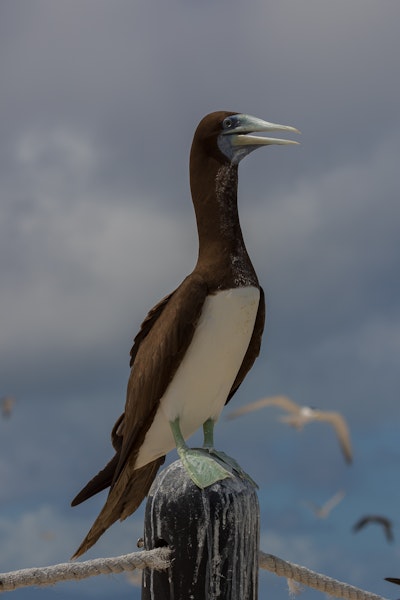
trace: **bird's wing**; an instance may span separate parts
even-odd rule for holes
[[[208,288],[202,277],[192,273],[174,293],[157,305],[148,315],[141,330],[135,340],[136,347],[133,353],[133,363],[128,384],[125,412],[117,421],[112,433],[112,440],[116,453],[114,457],[102,471],[89,482],[73,501],[74,506],[110,484],[110,492],[101,511],[87,535],[73,557],[78,557],[94,544],[106,529],[118,519],[124,519],[136,510],[148,492],[160,466],[165,461],[163,456],[140,468],[135,470],[135,461],[146,434],[153,420],[161,398],[174,375],[191,341],[207,295]],[[168,302],[173,297],[175,302]]]
[[[317,420],[326,421],[332,425],[334,429],[346,462],[351,463],[353,458],[352,453],[352,449],[349,429],[345,420],[341,414],[336,412],[315,411],[315,417]]]
[[[383,517],[382,517],[374,515],[365,515],[358,520],[353,527],[353,529],[358,531],[359,530],[369,523],[373,522],[383,524],[381,520],[387,520]]]
[[[388,522],[388,523],[384,525],[385,534],[388,542],[390,542],[394,541],[394,534],[393,536],[392,526],[391,522]]]
[[[125,413],[122,414],[115,423],[111,433],[111,440],[116,453],[106,466],[93,477],[80,491],[71,502],[71,506],[76,506],[105,489],[111,486],[119,463],[123,440],[122,431],[122,425],[124,421]],[[151,309],[141,325],[139,332],[134,339],[134,343],[130,353],[130,366],[132,367],[137,353],[143,340],[145,339],[154,324],[160,316],[174,292],[172,292],[161,300]]]
[[[392,529],[392,523],[387,517],[379,515],[366,515],[356,522],[353,527],[353,531],[358,531],[368,523],[376,523],[380,525],[384,528],[385,536],[390,543],[394,539]]]
[[[76,506],[105,489],[111,486],[118,463],[123,439],[119,432],[120,426],[123,421],[124,412],[117,420],[112,430],[111,437],[112,444],[116,452],[113,457],[106,466],[89,481],[75,497],[71,502],[71,506]]]
[[[360,530],[369,522],[370,522],[370,517],[366,516],[362,517],[353,525],[353,531],[356,532]]]
[[[93,477],[80,491],[74,498],[71,503],[71,506],[76,506],[100,492],[110,487],[113,480],[115,471],[118,464],[119,456],[117,452],[104,468]]]
[[[339,491],[327,501],[326,502],[321,508],[322,511],[328,513],[343,499],[345,495],[344,491]]]
[[[258,309],[255,322],[252,336],[246,353],[225,404],[228,403],[239,387],[249,371],[252,367],[255,360],[259,354],[261,346],[261,341],[265,323],[265,315],[266,311],[265,306],[265,296],[262,288],[260,288],[260,296]]]
[[[268,406],[277,406],[289,412],[298,413],[299,407],[295,403],[285,396],[274,396],[270,397],[264,398],[248,404],[233,411],[227,415],[227,419],[233,419],[243,415],[244,414],[255,411]]]
[[[134,363],[136,355],[139,349],[142,342],[146,337],[150,331],[154,324],[160,316],[174,293],[172,292],[163,298],[151,309],[142,323],[139,331],[137,335],[135,336],[134,341],[132,348],[130,352],[130,367],[132,367]]]
[[[389,577],[385,578],[386,581],[397,584],[398,585],[400,585],[400,578],[394,578]]]
[[[127,396],[124,416],[119,425],[118,434],[123,436],[118,465],[114,477],[114,484],[123,470],[128,459],[133,468],[138,452],[157,411],[160,400],[176,372],[194,334],[208,291],[207,285],[201,276],[192,273],[183,282],[175,292],[164,299],[149,314],[136,338],[132,352],[133,362],[127,390]],[[170,302],[172,296],[174,301]]]
[[[96,475],[87,484],[72,501],[73,507],[111,485],[123,468],[126,458],[133,447],[138,436],[137,442],[139,446],[152,421],[154,409],[162,395],[168,382],[162,383],[162,373],[169,367],[171,371],[171,378],[177,367],[179,357],[183,350],[182,339],[187,327],[193,327],[199,316],[206,293],[205,284],[197,278],[189,276],[178,289],[161,300],[148,314],[135,338],[133,347],[131,351],[131,374],[128,386],[128,391],[125,412],[119,417],[114,426],[111,435],[112,443],[116,453],[109,463]],[[156,351],[150,351],[147,342],[149,336],[153,336],[152,332],[167,306],[169,301],[174,294],[178,294],[181,298],[181,304],[185,297],[189,297],[188,307],[184,315],[178,309],[170,331],[165,333],[165,339],[156,345]],[[147,398],[138,409],[137,398]],[[157,325],[158,335],[161,328]],[[165,349],[165,356],[161,355]],[[194,303],[193,298],[198,299]],[[135,408],[135,398],[137,403]]]
[[[139,506],[150,489],[151,485],[157,474],[159,468],[164,461],[165,457],[162,457],[136,470],[126,473],[127,469],[121,474],[126,476],[117,495],[115,488],[112,488],[103,507],[89,531],[80,545],[72,557],[74,559],[80,556],[96,543],[100,536],[118,519],[122,520],[134,512]]]
[[[387,539],[387,541],[392,542],[394,539],[392,528],[392,524],[391,520],[384,516],[378,515],[371,517],[371,521],[373,520],[379,524],[384,528],[384,532]]]

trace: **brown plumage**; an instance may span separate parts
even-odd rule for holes
[[[352,450],[349,430],[346,421],[340,413],[331,411],[322,411],[306,406],[300,406],[285,396],[275,396],[264,398],[259,400],[245,405],[233,411],[227,415],[227,419],[233,419],[253,411],[269,406],[278,406],[290,414],[280,417],[280,421],[286,423],[299,430],[300,430],[308,423],[314,421],[321,421],[326,422],[332,426],[336,434],[341,449],[346,462],[352,463]]]
[[[354,524],[353,529],[355,533],[359,531],[368,524],[373,523],[380,525],[383,529],[386,538],[389,543],[393,542],[394,538],[392,529],[393,525],[391,521],[386,517],[379,515],[366,515],[361,518]]]
[[[199,238],[199,256],[194,270],[175,291],[164,298],[149,312],[136,337],[131,352],[131,371],[128,383],[125,411],[117,421],[112,432],[112,442],[116,455],[83,489],[72,502],[74,506],[110,486],[106,503],[74,557],[78,557],[92,546],[107,528],[118,519],[123,520],[137,509],[146,495],[169,448],[153,456],[154,460],[142,465],[138,465],[138,456],[148,441],[146,437],[152,426],[161,403],[192,342],[207,299],[221,291],[250,286],[260,290],[258,309],[248,347],[243,349],[243,359],[234,379],[229,381],[226,403],[237,390],[259,353],[265,317],[264,297],[245,247],[240,227],[237,208],[237,174],[239,160],[260,145],[292,142],[244,135],[250,132],[277,129],[294,129],[269,124],[247,116],[229,112],[219,112],[206,116],[198,126],[193,141],[190,159],[190,180]]]

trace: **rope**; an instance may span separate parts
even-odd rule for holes
[[[168,548],[159,548],[154,550],[137,552],[115,557],[91,560],[78,563],[63,563],[48,567],[24,569],[0,575],[0,592],[11,591],[21,587],[32,586],[44,586],[51,585],[60,581],[79,580],[93,576],[103,574],[119,573],[136,569],[150,568],[160,570],[168,568],[170,551]]]
[[[312,571],[304,567],[291,563],[272,555],[259,551],[259,565],[260,567],[276,574],[288,578],[290,587],[290,580],[318,590],[332,596],[349,600],[384,600],[381,596],[371,593],[321,574]]]
[[[119,573],[136,569],[150,568],[157,570],[164,570],[170,566],[170,548],[159,548],[155,550],[136,552],[116,557],[79,562],[69,562],[47,567],[26,569],[0,574],[0,592],[12,591],[18,588],[29,586],[45,586],[54,584],[60,581],[79,580],[93,576],[103,574]],[[259,551],[259,567],[284,577],[288,578],[289,583],[296,582],[318,590],[329,595],[348,600],[386,600],[379,596],[312,571],[304,567],[291,563],[272,555]]]

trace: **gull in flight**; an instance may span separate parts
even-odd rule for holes
[[[393,542],[394,538],[392,528],[392,522],[387,518],[383,516],[379,515],[366,515],[358,520],[353,527],[353,532],[357,532],[361,529],[366,525],[370,523],[376,523],[382,526],[384,531],[385,536],[388,542]]]
[[[324,411],[305,406],[300,406],[285,396],[274,396],[261,399],[243,406],[228,414],[227,419],[233,419],[253,411],[269,406],[276,406],[281,408],[290,414],[280,417],[280,421],[288,424],[300,430],[308,423],[314,421],[323,421],[328,423],[333,427],[345,459],[347,463],[352,463],[352,450],[349,430],[346,421],[340,413],[331,411]]]
[[[311,509],[314,513],[316,517],[322,519],[326,518],[330,514],[331,510],[341,502],[345,495],[345,492],[341,489],[322,505],[318,506],[313,503],[309,502],[307,504]]]
[[[6,396],[0,399],[0,407],[1,413],[3,418],[8,418],[11,416],[12,412],[15,402],[15,398],[11,396]]]

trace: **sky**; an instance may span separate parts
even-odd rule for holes
[[[3,0],[0,5],[0,275],[0,396],[11,395],[17,399],[12,416],[0,421],[0,572],[67,561],[79,545],[105,500],[104,494],[72,510],[70,500],[112,455],[109,432],[124,406],[131,342],[148,310],[191,272],[197,257],[197,237],[188,181],[188,155],[195,127],[204,115],[215,110],[233,110],[301,129],[300,147],[265,147],[244,160],[239,169],[239,209],[246,244],[267,298],[268,312],[261,356],[216,426],[216,446],[235,457],[259,484],[262,550],[387,597],[398,597],[398,590],[382,579],[400,576],[399,462],[400,386],[400,199],[399,166],[400,111],[399,36],[400,3],[392,0],[256,0],[238,1],[150,0]],[[279,422],[280,410],[271,407],[230,422],[224,418],[230,410],[259,398],[283,393],[300,404],[342,412],[350,426],[355,462],[346,466],[332,430],[324,424],[309,424],[301,433]],[[32,588],[13,592],[14,600],[107,598],[140,598],[140,592],[122,575],[60,585],[44,591]],[[143,529],[143,506],[131,518],[112,527],[85,557],[90,558],[133,552]],[[360,515],[381,513],[393,520],[395,541],[389,545],[376,525],[353,534],[351,528]],[[272,574],[260,573],[260,598],[273,592],[275,600],[288,598],[286,581]],[[316,519],[307,503],[321,504],[341,489],[345,497],[326,520]],[[302,598],[321,596],[305,588]]]

